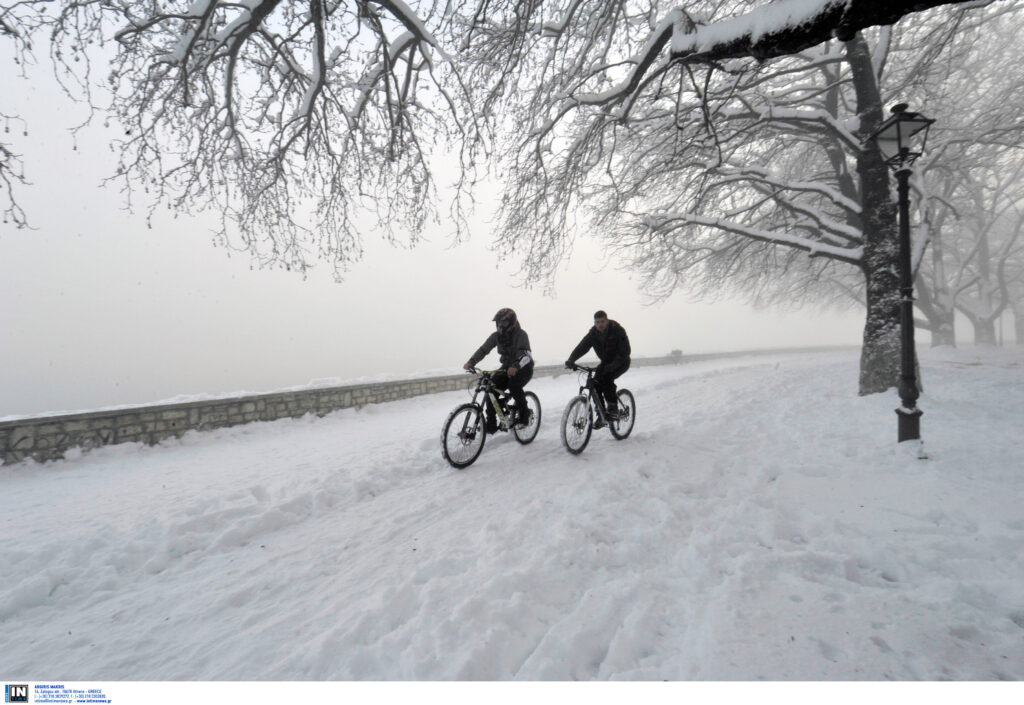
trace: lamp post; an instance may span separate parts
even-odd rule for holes
[[[875,141],[886,163],[896,174],[898,185],[899,224],[899,251],[898,256],[900,287],[901,355],[901,377],[899,388],[901,407],[896,410],[898,418],[898,441],[919,440],[921,410],[915,406],[919,395],[915,365],[916,360],[913,313],[913,275],[912,271],[909,214],[909,180],[912,173],[911,165],[923,152],[929,129],[934,121],[916,113],[907,111],[907,104],[898,104],[891,109],[892,113],[869,138]]]

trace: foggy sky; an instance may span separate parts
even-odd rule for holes
[[[491,250],[486,211],[474,218],[472,242],[451,249],[445,225],[428,232],[429,241],[411,250],[395,248],[369,237],[365,255],[340,284],[334,282],[329,265],[323,264],[304,280],[297,273],[251,269],[248,255],[212,246],[209,220],[160,214],[149,231],[142,211],[127,214],[117,190],[97,186],[115,166],[102,123],[86,130],[75,149],[67,127],[84,114],[41,83],[24,82],[4,72],[0,92],[13,99],[3,107],[27,117],[29,136],[12,142],[24,156],[31,185],[17,192],[35,230],[0,227],[0,416],[165,400],[176,396],[237,391],[264,392],[332,377],[347,382],[364,376],[409,374],[429,370],[453,374],[492,330],[491,315],[504,305],[516,308],[540,364],[561,363],[590,326],[595,309],[603,309],[628,329],[635,356],[660,356],[678,348],[686,353],[817,344],[859,344],[862,331],[863,312],[758,311],[739,303],[693,304],[680,292],[663,304],[648,307],[634,280],[614,268],[591,242],[578,240],[571,263],[560,272],[554,297],[515,287],[515,262]]]

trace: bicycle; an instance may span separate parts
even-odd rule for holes
[[[457,469],[466,468],[480,456],[486,436],[484,404],[489,403],[493,406],[499,430],[505,432],[511,430],[516,440],[523,445],[533,442],[538,432],[541,419],[541,409],[539,398],[532,392],[526,390],[527,406],[527,423],[521,426],[510,422],[510,412],[516,407],[508,405],[512,399],[510,393],[496,388],[492,376],[499,371],[485,371],[470,367],[467,373],[479,375],[476,387],[472,394],[472,401],[459,406],[450,413],[443,426],[441,435],[442,455],[447,462]],[[482,403],[478,401],[480,394],[484,395]]]
[[[632,393],[627,389],[619,389],[617,396],[617,418],[609,420],[606,413],[604,401],[594,382],[594,374],[597,369],[573,364],[570,369],[588,374],[585,383],[581,385],[579,395],[570,400],[563,413],[561,425],[561,438],[564,446],[571,454],[580,454],[588,444],[593,429],[607,426],[616,440],[624,440],[632,432],[636,416],[635,400]]]

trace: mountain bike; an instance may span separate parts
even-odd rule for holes
[[[485,405],[490,403],[494,409],[497,422],[497,430],[504,432],[511,430],[516,440],[521,444],[528,444],[534,440],[538,432],[541,419],[541,407],[538,397],[532,392],[526,391],[527,406],[525,423],[519,423],[520,410],[515,408],[511,394],[496,387],[492,377],[499,371],[485,371],[472,368],[466,371],[479,376],[476,387],[472,394],[472,401],[459,406],[450,413],[443,426],[441,436],[442,454],[445,460],[455,468],[462,469],[473,463],[481,453],[486,436]],[[511,421],[514,410],[517,422]]]
[[[588,444],[593,430],[607,426],[615,439],[622,440],[629,436],[634,426],[636,414],[635,400],[632,393],[627,389],[619,389],[617,395],[617,418],[609,419],[606,413],[604,401],[594,382],[595,368],[573,365],[569,369],[586,373],[586,381],[581,385],[579,395],[570,400],[563,413],[561,427],[561,438],[564,446],[571,454],[580,454]]]

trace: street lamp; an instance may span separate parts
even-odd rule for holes
[[[899,388],[901,407],[896,410],[898,417],[898,441],[920,440],[920,410],[915,406],[919,395],[915,366],[916,361],[913,313],[913,279],[911,261],[909,210],[909,182],[912,164],[923,153],[929,129],[934,120],[926,118],[917,113],[907,111],[907,104],[898,104],[891,109],[892,113],[869,138],[875,141],[886,163],[895,173],[898,183],[899,219],[899,272],[901,297],[900,308],[901,330],[901,378]]]

